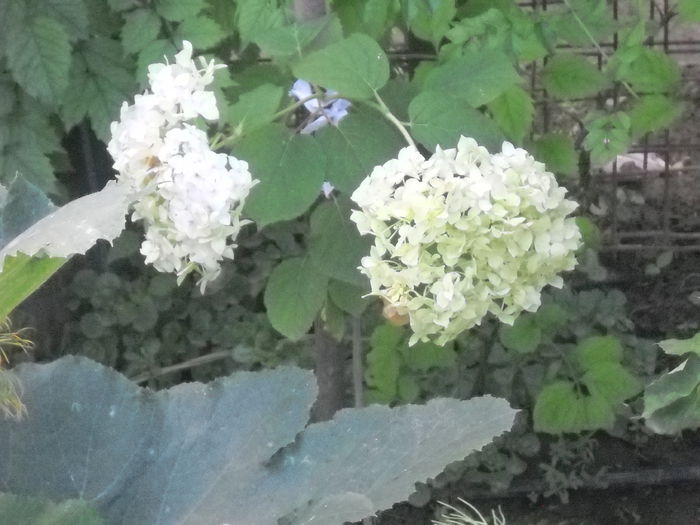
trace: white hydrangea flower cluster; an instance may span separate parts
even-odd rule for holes
[[[567,217],[577,206],[576,202],[565,199],[566,189],[558,186],[553,175],[524,150],[504,142],[502,152],[493,155],[470,138],[461,137],[456,149],[440,150],[426,160],[413,146],[402,149],[397,158],[375,168],[351,196],[360,208],[351,215],[361,234],[370,234],[376,237],[369,256],[362,258],[361,271],[370,278],[372,295],[380,296],[385,304],[385,316],[397,322],[409,321],[413,332],[410,343],[431,340],[441,345],[477,324],[489,312],[510,325],[522,311],[534,311],[540,306],[540,292],[545,285],[563,286],[559,272],[573,269],[576,263],[574,254],[582,240],[574,218]]]
[[[207,135],[189,122],[199,117],[215,121],[219,116],[214,94],[206,88],[213,81],[215,70],[224,66],[202,60],[199,68],[192,58],[192,45],[185,41],[181,52],[176,55],[174,64],[153,64],[148,67],[149,90],[135,97],[133,105],[123,104],[119,121],[111,124],[112,138],[108,145],[120,183],[128,185],[133,196],[133,220],[144,220],[146,232],[141,252],[158,271],[177,273],[179,282],[193,270],[201,274],[200,284],[202,291],[220,272],[220,262],[225,258],[233,259],[234,240],[245,221],[240,219],[241,210],[254,182],[246,163],[232,156],[213,152],[209,147]]]

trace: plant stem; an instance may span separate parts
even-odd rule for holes
[[[364,391],[363,378],[364,374],[363,353],[361,334],[361,322],[359,316],[353,316],[352,321],[352,366],[353,388],[355,407],[360,408],[364,406]]]
[[[610,58],[600,45],[573,7],[571,5],[569,0],[563,0],[564,5],[568,8],[576,21],[586,36],[591,42],[600,54],[607,62]],[[626,81],[620,81],[621,83],[633,98],[639,98],[639,96]]]
[[[137,383],[141,383],[160,376],[174,372],[199,366],[226,358],[231,356],[231,351],[220,351],[201,356],[170,366],[159,368],[151,372],[146,372],[132,377],[131,380]]]
[[[374,92],[374,96],[378,104],[378,106],[369,102],[365,102],[366,104],[380,112],[385,118],[395,126],[405,139],[409,146],[416,147],[416,144],[403,123],[393,114],[383,100],[375,90]]]

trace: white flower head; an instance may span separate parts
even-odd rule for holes
[[[409,343],[431,340],[439,344],[452,340],[461,332],[478,324],[489,312],[504,322],[512,323],[521,311],[534,311],[540,306],[540,293],[545,285],[563,286],[559,272],[573,269],[576,263],[575,254],[581,243],[581,236],[574,219],[568,216],[578,205],[565,197],[566,190],[558,186],[554,176],[524,150],[505,142],[501,152],[493,155],[470,138],[461,137],[456,149],[438,149],[427,160],[413,147],[402,148],[397,158],[375,168],[351,196],[359,208],[350,215],[361,233],[374,235],[374,245],[359,269],[370,278],[372,295],[381,297],[394,317],[407,318],[414,333]]]
[[[220,262],[226,258],[233,259],[234,241],[242,225],[248,222],[240,219],[241,210],[250,190],[255,183],[245,162],[210,149],[206,133],[188,122],[198,117],[213,121],[219,117],[213,92],[206,89],[213,80],[215,70],[223,66],[202,61],[199,68],[192,58],[192,45],[185,41],[181,52],[176,55],[174,64],[155,64],[148,67],[149,90],[135,97],[133,105],[123,104],[119,121],[111,124],[112,138],[107,148],[114,159],[119,182],[128,186],[132,195],[133,220],[143,220],[147,231],[141,250],[146,262],[160,271],[178,273],[179,282],[193,270],[201,275],[200,284],[202,291],[220,272]]]

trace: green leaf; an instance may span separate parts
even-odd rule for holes
[[[333,153],[326,156],[327,164],[325,169],[329,181],[338,189],[347,195],[351,195],[365,177],[369,175],[374,167],[381,164],[394,157],[403,145],[403,139],[396,129],[378,114],[360,111],[349,114],[336,126],[327,126],[318,132],[316,136],[322,150]]]
[[[32,17],[26,25],[13,28],[8,36],[5,50],[9,68],[15,80],[32,96],[46,103],[55,104],[62,96],[68,83],[68,77],[71,61],[71,48],[68,36],[63,26],[54,19],[43,16]]]
[[[419,397],[421,390],[415,378],[411,375],[400,375],[397,384],[397,393],[400,400],[405,403],[412,403]]]
[[[366,356],[366,380],[368,385],[393,398],[397,393],[399,372],[401,365],[401,356],[397,348],[389,345],[382,345],[378,346],[373,346]]]
[[[67,258],[31,258],[25,255],[20,254],[5,259],[3,268],[0,274],[0,320],[4,320],[12,311],[35,291],[66,262]]]
[[[558,381],[543,388],[537,398],[533,411],[533,419],[535,431],[555,434],[570,433],[611,428],[614,423],[615,415],[611,405],[602,397],[598,395],[583,395],[578,392],[574,384],[568,381]]]
[[[206,0],[189,0],[185,1],[179,0],[157,0],[155,7],[159,15],[169,21],[177,22],[181,22],[197,16],[206,6]]]
[[[620,65],[617,71],[618,80],[627,81],[637,93],[664,93],[672,90],[679,84],[681,77],[681,71],[679,65],[668,55],[661,50],[644,47],[640,47],[634,59],[627,63]]]
[[[310,54],[293,66],[292,70],[297,77],[326,88],[338,91],[343,97],[362,99],[371,98],[376,90],[380,89],[389,79],[389,63],[386,56],[375,40],[363,34],[358,33]]]
[[[427,149],[434,151],[438,144],[443,148],[448,148],[456,146],[460,136],[472,137],[481,145],[493,152],[500,151],[504,137],[496,124],[491,120],[478,111],[470,107],[465,103],[444,93],[435,91],[425,91],[414,98],[409,106],[409,113],[411,121],[411,132]]]
[[[678,101],[663,95],[650,95],[639,98],[635,103],[629,114],[631,121],[632,137],[639,138],[648,133],[660,130],[667,127],[677,119],[681,114],[683,110],[683,104]]]
[[[333,201],[328,201],[321,204],[315,209],[310,219],[309,255],[312,261],[322,273],[328,277],[360,286],[366,284],[367,278],[359,272],[359,268],[362,257],[368,255],[372,242],[370,238],[360,235],[354,223],[349,220],[350,206],[349,202],[343,198]]]
[[[302,56],[304,49],[331,23],[331,19],[327,17],[320,18],[322,19],[312,21],[287,25],[269,27],[263,32],[253,35],[253,41],[263,52],[273,57],[279,57]]]
[[[59,21],[64,27],[71,41],[79,40],[87,38],[89,33],[89,21],[87,9],[83,0],[35,0],[30,2],[30,12],[36,13],[37,12]]]
[[[568,136],[555,133],[548,133],[538,138],[534,144],[532,153],[537,160],[544,163],[547,170],[559,174],[566,176],[572,176],[576,174],[578,170],[578,156],[572,139]]]
[[[678,7],[679,14],[681,19],[686,22],[700,22],[700,3],[697,2],[697,0],[679,0]]]
[[[586,124],[588,133],[584,140],[584,147],[590,152],[591,162],[596,166],[602,166],[619,155],[628,151],[632,144],[631,129],[631,120],[627,114],[622,112],[617,112],[610,115],[593,115]]]
[[[369,291],[368,286],[362,287],[342,281],[331,279],[328,288],[329,296],[335,305],[345,312],[353,316],[359,316],[366,308],[370,302],[369,297],[364,297]]]
[[[448,368],[455,367],[457,356],[452,343],[441,346],[431,343],[419,342],[410,347],[407,346],[403,347],[403,355],[406,366],[412,370],[424,372],[434,368]]]
[[[504,92],[496,99],[489,103],[488,108],[495,121],[510,140],[516,143],[522,143],[523,139],[527,136],[532,126],[534,114],[534,106],[530,94],[519,86],[515,85]]]
[[[284,91],[281,87],[266,83],[256,87],[251,91],[242,94],[237,102],[230,107],[225,114],[224,118],[238,134],[244,134],[255,130],[262,126],[271,122],[278,110],[284,93]]]
[[[571,54],[557,54],[548,61],[542,73],[543,84],[550,94],[558,98],[581,98],[595,95],[608,85],[608,80],[602,72],[584,56]]]
[[[700,331],[691,338],[683,340],[675,339],[670,339],[659,342],[659,345],[666,354],[675,355],[683,355],[688,353],[692,353],[700,356]]]
[[[292,219],[304,213],[319,196],[325,173],[324,169],[325,159],[323,151],[313,137],[298,135],[292,135],[282,127],[275,125],[269,125],[245,136],[236,146],[236,156],[250,164],[251,171],[260,182],[253,189],[246,203],[244,214],[256,221],[260,227],[278,221]]]
[[[179,50],[167,39],[158,39],[147,44],[138,54],[137,63],[136,79],[140,84],[145,85],[147,77],[148,66],[155,63],[164,63],[165,57],[172,58]]]
[[[46,365],[24,364],[15,369],[24,390],[24,398],[30,416],[19,422],[0,419],[0,442],[7,443],[0,460],[4,491],[38,494],[57,500],[79,497],[95,505],[107,522],[135,524],[212,523],[275,525],[333,524],[357,521],[408,497],[418,481],[435,477],[448,465],[479,449],[512,425],[515,413],[504,400],[487,397],[468,400],[434,399],[422,406],[405,406],[395,409],[383,406],[340,410],[331,421],[307,425],[308,413],[317,395],[312,373],[287,367],[259,372],[241,372],[208,384],[189,383],[156,392],[141,388],[114,371],[83,358],[67,357]]]
[[[463,55],[452,59],[432,70],[428,75],[425,81],[425,89],[444,92],[458,99],[466,101],[471,107],[477,107],[489,103],[520,81],[520,77],[514,67],[510,58],[500,50],[479,50],[467,49]]]
[[[605,42],[612,36],[617,27],[611,8],[605,0],[568,0],[568,5],[561,11],[551,11],[552,15],[551,22],[545,19],[545,23],[547,23],[558,37],[577,47],[591,46],[590,35],[598,42]],[[585,32],[582,25],[586,28]]]
[[[539,325],[537,324],[535,316],[527,315],[522,315],[516,319],[512,326],[504,324],[499,327],[499,339],[505,348],[521,353],[530,353],[537,349],[541,341],[542,334]]]
[[[0,153],[0,176],[2,179],[9,180],[17,174],[22,174],[26,179],[46,192],[52,193],[57,190],[56,180],[53,168],[48,158],[36,143],[28,142],[22,142],[9,145],[4,148]]]
[[[611,362],[599,362],[589,366],[587,371],[581,378],[583,382],[590,391],[592,395],[598,395],[607,401],[610,405],[614,406],[636,395],[642,390],[642,386],[641,382],[619,363]]]
[[[94,131],[103,142],[108,142],[111,136],[110,125],[118,116],[122,102],[130,96],[134,85],[134,80],[131,70],[131,63],[123,57],[123,51],[118,42],[102,37],[96,37],[78,46],[71,72],[71,80],[60,112],[65,124],[69,128],[79,123],[85,116],[89,117]]]
[[[642,415],[646,421],[646,425],[655,432],[665,434],[676,434],[685,429],[694,429],[700,426],[700,358],[693,353],[689,358],[673,370],[664,374],[647,386],[644,395],[644,411]]]
[[[200,15],[186,18],[178,27],[175,33],[175,37],[176,41],[188,40],[192,43],[193,47],[199,50],[204,50],[215,46],[221,42],[227,35],[218,23],[214,20],[208,17]]]
[[[46,498],[19,496],[4,493],[0,493],[0,514],[5,522],[14,525],[101,525],[105,523],[92,505],[80,500],[68,500],[56,503]]]
[[[609,336],[592,336],[580,341],[576,348],[576,355],[579,362],[582,367],[587,370],[596,365],[609,362],[618,363],[621,361],[623,354],[623,348],[621,342],[617,337],[608,335]]]
[[[121,31],[121,42],[124,50],[130,53],[137,53],[144,49],[147,45],[157,39],[161,28],[161,19],[153,10],[146,8],[142,8],[129,12],[124,15],[125,22]]]
[[[273,327],[282,334],[292,340],[298,340],[308,332],[317,316],[326,298],[328,278],[318,272],[307,258],[292,258],[283,261],[273,270],[265,289],[264,300],[268,317]]]
[[[579,216],[575,220],[582,237],[584,247],[594,250],[599,250],[601,246],[601,232],[597,225],[587,217]]]
[[[254,40],[259,35],[263,34],[270,29],[282,26],[284,17],[283,12],[277,8],[277,4],[276,0],[239,0],[237,3],[237,19],[241,40],[246,44]]]
[[[413,0],[404,3],[405,17],[413,34],[419,38],[430,42],[437,48],[440,42],[449,29],[452,20],[456,14],[456,9],[454,0],[444,0],[436,2],[429,0]]]

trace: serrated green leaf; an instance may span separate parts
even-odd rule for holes
[[[307,22],[276,26],[270,27],[264,31],[253,36],[253,42],[265,53],[273,57],[279,57],[302,56],[304,48],[312,42],[327,25],[330,22],[328,16],[324,18]]]
[[[121,42],[124,50],[130,53],[137,53],[144,49],[147,45],[157,39],[161,28],[161,18],[152,9],[144,8],[140,8],[125,14],[124,17],[125,21],[121,31]]]
[[[412,403],[419,397],[421,390],[415,378],[411,375],[400,375],[397,382],[397,393],[400,400],[405,403]]]
[[[177,48],[172,44],[170,40],[164,39],[160,39],[151,42],[144,47],[138,54],[137,63],[136,78],[139,83],[143,85],[146,83],[147,77],[148,66],[155,63],[163,63],[166,56],[170,59],[178,52]]]
[[[587,217],[580,216],[575,219],[577,227],[581,233],[583,244],[585,247],[593,250],[598,250],[601,245],[601,232],[597,225]]]
[[[308,332],[322,307],[326,297],[328,279],[313,266],[308,258],[292,258],[283,261],[272,271],[264,293],[264,302],[269,320],[274,328],[286,337],[292,340],[298,340]]]
[[[206,0],[189,0],[185,1],[179,0],[157,0],[155,7],[158,14],[167,20],[175,22],[181,22],[197,16],[206,6]]]
[[[542,73],[542,81],[550,94],[558,98],[581,98],[595,95],[608,85],[608,80],[602,72],[584,56],[569,54],[557,54],[548,61]]]
[[[609,335],[607,336],[591,336],[579,342],[576,348],[576,356],[581,366],[586,370],[596,365],[609,362],[618,363],[622,360],[623,348],[619,338]]]
[[[481,50],[468,49],[462,56],[451,59],[445,63],[438,66],[429,73],[425,81],[425,89],[435,91],[444,92],[458,99],[466,101],[470,105],[475,108],[490,102],[520,81],[520,77],[515,69],[511,60],[504,52],[495,49]]]
[[[590,152],[591,162],[596,166],[602,166],[619,155],[628,151],[632,144],[631,129],[631,120],[627,114],[622,112],[617,112],[611,115],[595,115],[585,124],[588,132],[584,140],[584,147]]]
[[[520,144],[530,131],[532,125],[534,114],[534,107],[530,93],[516,85],[503,92],[498,98],[489,103],[488,108],[495,121],[503,131],[508,139]]]
[[[54,19],[43,16],[38,16],[29,20],[27,24],[20,27],[12,28],[7,40],[5,52],[7,57],[7,62],[14,79],[32,96],[44,102],[55,104],[62,96],[68,83],[68,77],[71,61],[71,47],[67,33],[63,26]]]
[[[417,140],[430,150],[434,150],[437,145],[447,148],[456,146],[460,136],[472,137],[481,145],[493,152],[500,150],[504,137],[502,133],[494,122],[462,101],[454,98],[442,92],[432,91],[427,91],[421,93],[410,102],[409,113],[411,121],[411,131]]]
[[[40,13],[56,20],[64,26],[70,40],[73,41],[87,38],[89,33],[89,21],[87,9],[83,0],[35,0],[30,3],[30,11],[34,13]]]
[[[396,129],[378,114],[360,111],[351,114],[342,119],[338,126],[328,126],[317,133],[316,137],[321,147],[332,154],[327,155],[326,173],[329,181],[338,189],[347,195],[351,195],[365,177],[369,175],[373,168],[396,156],[399,150],[404,144],[401,136]]]
[[[446,34],[450,27],[450,23],[456,14],[456,9],[454,0],[447,0],[436,2],[428,0],[417,0],[404,3],[405,17],[412,32],[419,38],[432,43],[437,48],[444,35]]]
[[[628,82],[637,93],[663,93],[673,90],[681,80],[681,71],[679,65],[668,55],[661,50],[644,47],[640,47],[633,60],[620,66],[617,71],[618,79]]]
[[[67,128],[74,126],[87,116],[91,120],[92,127],[98,137],[105,143],[110,139],[110,123],[117,119],[122,102],[130,96],[135,83],[131,71],[132,64],[124,58],[122,49],[118,42],[102,37],[94,37],[78,47],[71,73],[71,80],[60,113]]]
[[[568,136],[555,133],[548,133],[538,138],[534,144],[532,153],[537,160],[544,163],[547,170],[557,174],[568,176],[572,176],[576,174],[578,170],[578,155],[575,148],[573,140]]]
[[[5,522],[14,525],[101,525],[105,523],[92,504],[79,500],[68,500],[56,503],[47,498],[20,496],[4,493],[0,493],[0,514]]]
[[[310,219],[309,255],[312,261],[323,274],[331,278],[357,285],[362,286],[367,282],[367,278],[359,272],[359,268],[362,257],[368,255],[372,240],[365,236],[360,236],[354,223],[349,220],[350,204],[344,198],[320,204],[314,211]]]
[[[206,16],[200,15],[187,18],[180,24],[175,32],[175,38],[178,42],[184,40],[190,41],[195,48],[201,51],[215,46],[221,42],[227,35],[218,23],[214,20]]]
[[[441,346],[431,343],[419,342],[410,347],[406,346],[402,348],[405,365],[412,370],[424,372],[434,368],[446,368],[453,367],[456,362],[457,356],[452,343]]]
[[[700,22],[700,3],[696,0],[679,0],[678,7],[678,11],[681,19],[686,22]]]
[[[617,26],[611,9],[606,0],[569,0],[561,11],[550,11],[551,22],[547,20],[553,32],[562,40],[579,47],[591,45],[590,39],[591,35],[597,42],[603,42],[613,35]],[[582,25],[586,28],[584,32]]]
[[[401,354],[398,346],[401,342],[403,337],[403,331],[395,327],[387,325],[379,325],[374,331],[370,339],[371,348],[366,357],[366,380],[368,385],[377,389],[391,398],[395,397],[397,393],[397,383],[402,361]]]
[[[522,315],[516,319],[512,326],[504,324],[499,327],[499,339],[505,348],[521,353],[530,353],[537,349],[541,341],[542,333],[540,328],[536,321],[535,316],[527,315]]]
[[[631,121],[632,137],[639,138],[648,133],[657,131],[667,127],[677,119],[681,114],[683,110],[683,103],[663,95],[651,95],[644,96],[637,100],[629,113]]]
[[[589,366],[587,372],[580,378],[592,394],[600,396],[606,400],[610,405],[614,406],[638,394],[642,389],[642,385],[640,381],[625,368],[621,364],[614,362],[599,362]]]
[[[369,286],[362,287],[342,281],[331,279],[328,286],[329,297],[338,307],[347,313],[354,316],[359,316],[366,308],[370,302],[370,298],[364,297],[369,291]]]
[[[284,92],[281,87],[265,83],[248,92],[242,94],[237,102],[228,108],[224,116],[225,121],[238,133],[243,134],[251,132],[266,124],[271,122],[279,108]]]
[[[237,21],[241,39],[246,44],[254,40],[258,36],[273,28],[282,26],[284,19],[283,12],[278,8],[276,0],[241,0],[237,2]]]
[[[0,181],[5,181],[12,180],[16,174],[21,174],[29,181],[48,193],[55,193],[57,190],[57,183],[52,165],[48,158],[35,142],[22,142],[13,144],[4,148],[0,153]]]
[[[693,353],[700,356],[700,332],[692,337],[684,340],[674,339],[669,339],[659,342],[658,344],[666,354],[677,355],[683,355],[689,353]]]
[[[375,40],[363,34],[358,33],[310,54],[293,66],[292,70],[297,77],[329,89],[337,91],[344,97],[362,99],[371,98],[376,90],[380,89],[389,80],[389,63],[386,56]]]
[[[295,218],[305,212],[317,198],[320,193],[325,173],[324,169],[325,161],[324,152],[312,136],[292,135],[285,129],[276,125],[269,125],[242,138],[235,148],[236,156],[250,164],[251,171],[260,182],[253,189],[245,205],[244,215],[253,218],[261,227],[274,222]]]
[[[533,419],[535,431],[555,434],[570,433],[576,433],[587,430],[606,429],[612,427],[615,419],[614,411],[608,402],[602,397],[598,395],[582,395],[576,388],[574,384],[568,381],[558,381],[543,388],[537,398],[533,411]]]

